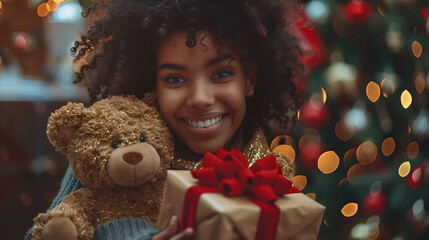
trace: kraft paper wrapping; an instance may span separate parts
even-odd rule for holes
[[[260,211],[259,207],[246,198],[241,196],[229,197],[216,193],[201,194],[197,207],[196,226],[194,239],[254,239]],[[300,192],[281,196],[275,203],[280,209],[281,213],[277,230],[276,240],[284,239],[303,240],[317,239],[318,233],[325,209],[325,207]],[[168,226],[171,216],[175,215],[180,219],[182,206],[186,191],[190,187],[197,184],[197,180],[192,177],[190,171],[173,170],[169,170],[167,176],[158,223],[158,229],[164,229]]]

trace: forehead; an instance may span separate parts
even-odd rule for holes
[[[189,41],[187,32],[175,32],[171,34],[162,42],[158,48],[157,55],[157,65],[167,62],[175,63],[188,64],[202,64],[206,61],[210,59],[214,58],[222,54],[231,53],[227,47],[220,48],[220,46],[214,43],[214,39],[212,35],[207,31],[202,30],[195,33],[195,46],[191,47],[187,46],[185,42]]]

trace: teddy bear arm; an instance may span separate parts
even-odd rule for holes
[[[60,204],[53,209],[44,213],[38,215],[34,220],[34,227],[32,237],[32,239],[59,239],[59,235],[63,237],[60,239],[91,239],[94,230],[92,218],[94,214],[93,207],[93,198],[91,193],[86,189],[79,189],[79,190],[65,196]]]

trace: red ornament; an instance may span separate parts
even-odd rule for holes
[[[344,18],[350,22],[357,24],[362,24],[367,22],[372,15],[372,10],[370,4],[369,4],[364,1],[359,1],[353,0],[346,4],[346,5],[343,10]]]
[[[299,40],[298,42],[302,53],[299,57],[304,66],[309,69],[314,69],[326,63],[328,59],[328,54],[322,41],[318,33],[314,23],[310,20],[304,10],[296,10],[292,18],[294,22],[295,27],[293,33]]]
[[[306,125],[310,127],[318,128],[323,127],[326,123],[328,119],[328,111],[326,107],[321,103],[320,103],[313,101],[309,101],[303,105],[300,111],[300,115],[299,119]]]
[[[305,168],[310,171],[313,171],[317,169],[318,164],[318,160],[321,154],[324,152],[324,148],[318,143],[314,142],[309,142],[304,145],[301,150],[300,157],[300,162],[304,168]]]
[[[386,206],[387,200],[383,193],[379,192],[380,193],[371,194],[371,193],[366,196],[363,201],[363,209],[365,213],[369,216],[376,215],[381,215],[384,211]]]
[[[409,176],[408,175],[407,181],[411,188],[413,190],[417,189],[418,185],[419,186],[422,174],[426,168],[426,166],[427,162],[425,161],[419,166],[415,168]]]

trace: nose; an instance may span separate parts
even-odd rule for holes
[[[203,109],[210,105],[214,103],[213,89],[210,88],[210,84],[205,81],[208,81],[203,78],[199,78],[194,81],[192,87],[190,88],[190,92],[189,97],[187,102],[189,107],[193,107],[199,109]]]
[[[143,155],[137,152],[129,152],[125,154],[124,153],[123,157],[122,157],[124,161],[132,165],[136,165],[143,160]]]

